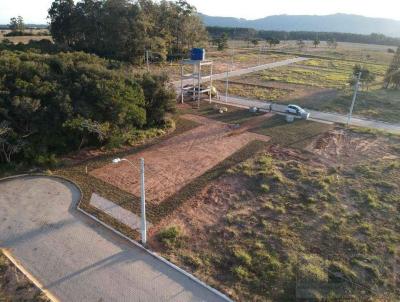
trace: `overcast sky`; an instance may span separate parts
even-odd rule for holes
[[[250,19],[254,19],[277,14],[315,14],[322,15],[336,13],[346,13],[357,14],[374,17],[390,18],[400,20],[400,0],[303,0],[189,0],[189,2],[197,7],[200,12],[214,16],[230,16]],[[52,0],[0,0],[0,24],[8,23],[11,17],[20,15],[24,17],[25,21],[29,23],[46,23],[47,11],[51,4]]]

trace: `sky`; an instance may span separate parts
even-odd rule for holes
[[[213,16],[225,16],[252,19],[260,18],[271,15],[282,14],[292,14],[299,15],[303,14],[312,15],[324,15],[338,13],[343,13],[356,14],[374,17],[390,18],[400,20],[400,0],[297,0],[195,0],[188,0],[188,2],[196,6],[198,11]],[[51,4],[52,0],[0,0],[0,24],[8,24],[11,17],[21,15],[27,23],[46,23],[47,11]]]

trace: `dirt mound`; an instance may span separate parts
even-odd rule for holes
[[[384,157],[382,156],[390,155],[390,150],[388,150],[388,144],[384,143],[385,137],[376,137],[372,135],[358,133],[345,129],[335,129],[321,135],[308,146],[305,149],[319,156],[321,160],[330,163],[352,163],[373,158]]]

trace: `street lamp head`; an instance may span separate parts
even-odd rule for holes
[[[122,160],[120,158],[116,158],[112,160],[112,163],[116,164],[121,162]]]

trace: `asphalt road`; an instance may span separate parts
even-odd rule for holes
[[[137,247],[94,222],[89,218],[75,210],[75,205],[80,196],[79,190],[69,182],[50,177],[26,177],[0,182],[0,247],[8,249],[24,268],[40,281],[44,286],[61,301],[71,302],[147,301],[227,301],[206,288]]]
[[[400,133],[400,124],[393,124],[381,121],[370,120],[356,116],[354,115],[350,122],[350,125],[371,128],[384,131],[395,133]],[[310,113],[310,119],[317,121],[331,122],[336,123],[347,123],[348,117],[349,116],[336,113],[321,112],[319,111],[305,109]],[[262,101],[242,98],[238,97],[228,96],[227,100],[228,104],[234,105],[238,105],[244,107],[253,107],[262,108],[268,110],[270,103]],[[287,105],[273,104],[273,111],[284,112]],[[225,98],[226,97],[222,96],[219,102],[221,103],[225,103]]]

